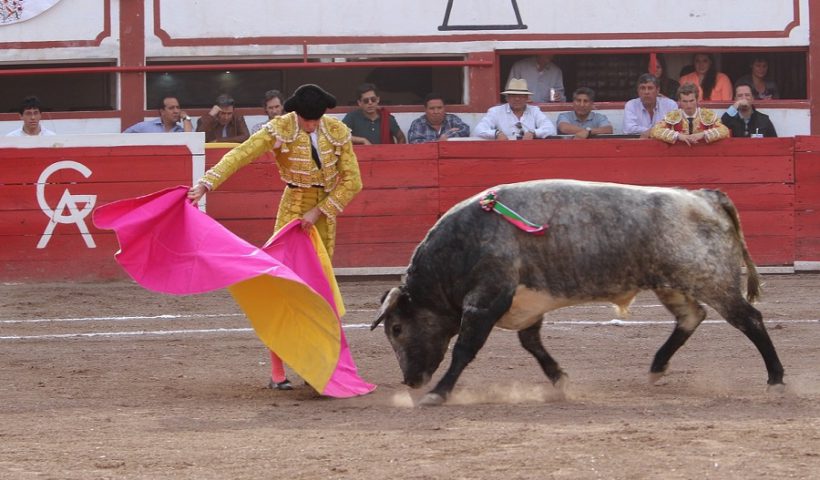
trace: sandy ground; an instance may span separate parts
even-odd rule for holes
[[[497,331],[462,376],[448,405],[437,408],[412,407],[426,390],[409,390],[401,384],[398,366],[381,328],[371,333],[364,325],[373,320],[379,296],[396,281],[341,281],[347,304],[346,333],[362,376],[380,387],[368,396],[344,400],[323,398],[295,377],[296,391],[266,390],[267,354],[225,291],[191,297],[161,296],[127,282],[87,284],[0,284],[0,479],[208,478],[597,479],[679,479],[820,478],[820,275],[766,276],[767,288],[759,306],[786,369],[786,393],[766,393],[763,361],[750,342],[713,313],[671,362],[670,374],[654,387],[646,383],[650,358],[672,330],[672,319],[651,294],[640,295],[628,323],[613,322],[614,310],[604,304],[570,308],[549,314],[542,334],[546,347],[572,378],[566,398],[561,399],[511,332]]]

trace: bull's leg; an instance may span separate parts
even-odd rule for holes
[[[548,354],[543,345],[540,334],[542,321],[538,321],[537,323],[525,329],[518,331],[518,336],[522,346],[535,357],[545,374],[555,386],[561,389],[566,380],[566,375],[553,358]]]
[[[664,289],[657,289],[655,293],[664,306],[675,316],[676,325],[671,335],[656,353],[650,369],[650,383],[654,383],[663,376],[668,367],[669,361],[674,354],[688,339],[706,316],[705,310],[695,299],[676,290]]]
[[[510,307],[512,300],[512,289],[511,291],[496,296],[481,306],[470,306],[469,299],[463,311],[460,331],[453,348],[451,364],[446,372],[436,386],[422,398],[419,405],[440,405],[447,399],[461,373],[474,358],[486,341],[496,322]],[[478,299],[482,295],[473,295]]]
[[[763,322],[761,313],[742,297],[738,296],[726,305],[712,305],[731,325],[745,334],[757,348],[763,358],[768,374],[768,385],[782,389],[784,370]]]

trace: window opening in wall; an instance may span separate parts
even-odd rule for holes
[[[218,94],[227,93],[233,96],[238,107],[257,107],[265,91],[273,89],[280,90],[287,96],[300,85],[307,83],[319,84],[337,97],[340,106],[356,106],[356,87],[363,83],[374,83],[379,90],[382,105],[421,105],[425,96],[432,91],[439,92],[449,104],[464,104],[464,66],[413,66],[411,62],[452,60],[461,61],[463,57],[390,57],[386,58],[358,57],[328,59],[319,66],[319,60],[311,59],[308,63],[317,63],[317,68],[292,68],[248,70],[176,71],[171,68],[166,72],[149,72],[146,76],[147,108],[151,109],[164,95],[175,95],[186,108],[210,108]],[[351,66],[355,62],[376,62],[380,61],[408,62],[408,66],[375,67],[371,66]],[[164,65],[208,64],[213,62],[194,61],[190,62],[148,62],[151,66]],[[221,63],[262,63],[268,60],[237,61],[227,59]],[[299,62],[295,60],[278,60],[274,63]]]
[[[596,102],[622,102],[636,97],[636,81],[639,75],[648,71],[650,52],[634,53],[612,52],[592,53],[563,53],[556,51],[552,61],[562,70],[566,95],[569,100],[573,91],[582,86],[592,88],[596,93]],[[751,65],[755,58],[763,57],[768,63],[768,78],[777,84],[781,99],[804,100],[808,97],[806,51],[765,51],[722,52],[714,50],[715,62],[719,71],[726,74],[733,83],[751,72]],[[667,69],[666,76],[676,82],[683,73],[690,71],[694,53],[712,53],[699,50],[691,52],[667,52],[660,55]],[[517,54],[501,54],[500,59],[500,85],[504,86],[514,62],[535,54],[534,52],[527,55]],[[670,91],[663,93],[674,98],[675,92]]]
[[[8,113],[17,112],[21,101],[25,96],[36,95],[43,105],[43,111],[109,111],[116,110],[116,73],[96,73],[52,74],[44,73],[8,76],[0,76],[0,90],[3,94],[0,98],[0,112]],[[74,63],[70,64],[49,64],[3,65],[0,69],[36,69],[94,67],[114,66],[113,63]]]

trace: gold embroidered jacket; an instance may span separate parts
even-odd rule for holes
[[[322,165],[320,169],[312,158],[310,135],[298,127],[296,114],[292,112],[273,119],[246,141],[229,152],[212,168],[208,170],[200,182],[210,190],[216,189],[235,172],[269,150],[274,153],[281,178],[286,183],[300,187],[321,186],[328,195],[317,205],[331,222],[362,188],[360,173],[356,157],[352,147],[350,130],[344,123],[330,116],[322,116],[318,126],[318,151]]]
[[[676,109],[666,114],[663,120],[653,126],[650,133],[651,137],[661,140],[667,143],[675,143],[680,133],[688,133],[688,122],[682,109]],[[705,132],[704,140],[709,143],[726,138],[730,135],[727,127],[721,123],[719,118],[714,111],[707,109],[699,108],[694,116],[693,127],[693,133]]]

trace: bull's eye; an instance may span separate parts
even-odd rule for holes
[[[397,324],[394,324],[391,328],[391,332],[392,336],[396,337],[400,335],[401,333],[401,325]]]

